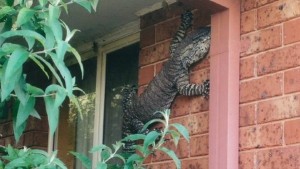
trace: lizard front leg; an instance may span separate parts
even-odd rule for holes
[[[210,86],[209,80],[204,81],[202,84],[193,84],[189,83],[188,76],[189,75],[184,75],[178,80],[176,84],[178,91],[181,95],[192,96],[198,95],[203,96],[206,98],[208,98],[209,94]]]

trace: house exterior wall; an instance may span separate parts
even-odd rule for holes
[[[45,109],[42,103],[42,101],[37,100],[36,109],[38,113],[39,111],[41,118],[42,119],[32,118],[30,117],[27,123],[26,129],[25,130],[23,134],[20,138],[18,142],[16,142],[13,133],[13,124],[11,114],[5,119],[0,120],[0,145],[4,145],[6,146],[10,144],[11,145],[15,147],[20,147],[20,148],[24,146],[31,148],[35,148],[42,149],[46,151],[47,150],[48,142],[48,123]],[[9,108],[10,112],[12,109],[12,105],[10,105]]]
[[[161,9],[145,15],[141,17],[141,47],[139,65],[139,94],[143,91],[147,85],[160,70],[164,63],[169,57],[169,46],[172,38],[180,24],[180,14],[184,11],[182,7],[177,5],[172,5],[165,9]],[[208,100],[198,96],[191,97],[185,96],[177,96],[172,106],[171,121],[180,123],[186,126],[190,132],[191,139],[189,143],[183,139],[180,140],[176,153],[181,160],[183,169],[193,168],[202,169],[208,169],[208,129],[209,107]],[[192,67],[190,74],[190,81],[196,83],[200,83],[209,78],[209,59],[205,59],[204,61]],[[155,156],[150,157],[146,162],[149,168],[175,168],[173,161],[165,155],[161,154],[158,151]],[[193,29],[210,24],[210,16],[197,10],[194,11]],[[174,145],[168,142],[167,146],[175,151]]]
[[[241,0],[241,44],[240,67],[240,109],[239,164],[240,169],[279,169],[284,168],[291,169],[300,167],[300,118],[300,44],[300,2],[293,0]]]

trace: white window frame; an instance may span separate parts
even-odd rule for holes
[[[96,89],[96,100],[95,113],[93,145],[95,146],[103,143],[103,137],[104,129],[103,131],[104,123],[104,112],[105,90],[106,68],[106,59],[108,54],[112,52],[130,45],[139,42],[140,40],[139,28],[137,26],[134,30],[132,28],[127,31],[131,31],[131,34],[127,34],[126,36],[122,35],[118,35],[121,37],[116,40],[111,41],[110,43],[103,44],[98,48],[97,61],[97,68]],[[100,160],[100,158],[99,154],[94,154],[93,157],[93,169],[96,165],[96,162]],[[125,32],[122,33],[126,33],[126,30]],[[111,36],[114,37],[116,36]]]

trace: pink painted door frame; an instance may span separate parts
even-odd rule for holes
[[[211,92],[209,106],[210,111],[209,118],[209,169],[238,169],[239,120],[239,72],[240,50],[240,0],[181,0],[186,4],[203,11],[211,13],[211,21],[212,37],[210,53],[210,68]]]

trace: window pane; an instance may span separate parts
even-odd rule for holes
[[[121,96],[121,92],[122,86],[130,84],[131,85],[137,85],[138,73],[138,64],[139,48],[139,44],[134,44],[129,46],[108,54],[107,56],[106,71],[106,82],[105,93],[104,124],[104,141],[103,139],[104,144],[109,145],[109,146],[122,138],[122,121],[123,113],[122,115]]]

